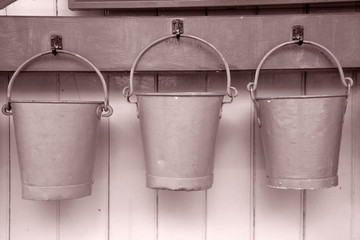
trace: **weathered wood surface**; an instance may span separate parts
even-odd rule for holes
[[[114,8],[118,9],[125,8],[152,8],[175,7],[203,7],[226,6],[238,6],[259,5],[263,5],[265,1],[263,0],[220,0],[222,1],[214,0],[176,0],[178,1],[170,0],[166,1],[148,0],[139,1],[123,0],[112,1],[96,0],[98,1],[90,0],[69,0],[69,8],[74,10],[79,9],[109,9]],[[316,3],[339,2],[349,2],[349,0],[284,0],[271,0],[266,2],[267,5],[282,4],[307,3]]]
[[[25,60],[38,53],[50,50],[50,35],[56,33],[63,35],[63,44],[65,50],[76,52],[92,61],[101,71],[129,71],[135,58],[141,50],[158,38],[170,35],[172,17],[144,17],[138,18],[124,17],[98,18],[76,17],[43,17],[39,18],[31,17],[0,17],[0,50],[1,54],[0,63],[0,71],[13,71]],[[185,17],[185,33],[202,38],[214,45],[224,56],[232,70],[255,69],[263,56],[272,48],[291,39],[291,26],[299,24],[305,26],[305,39],[319,43],[328,48],[339,60],[343,67],[360,67],[360,50],[358,42],[360,38],[360,14],[352,13],[351,14],[327,15],[288,15],[266,16],[239,16]],[[161,43],[148,51],[138,65],[138,70],[150,71],[195,70],[216,70],[223,69],[221,61],[211,49],[197,41],[183,38],[179,41],[171,39]],[[334,66],[326,57],[317,50],[309,46],[301,46],[293,45],[278,51],[264,65],[264,69],[323,68],[328,68]],[[92,70],[77,60],[72,60],[68,57],[59,55],[55,56],[44,56],[29,66],[26,70],[65,71]]]

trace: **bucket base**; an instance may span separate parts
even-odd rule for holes
[[[267,178],[267,182],[268,186],[275,188],[284,189],[295,189],[299,190],[316,189],[320,189],[332,187],[338,185],[338,176],[333,177],[320,179],[300,179],[278,178],[273,178],[269,177]]]
[[[147,182],[146,186],[149,188],[168,190],[177,191],[190,191],[205,190],[209,189],[212,185],[213,181],[213,175],[203,177],[195,178],[173,178],[163,177],[153,176],[147,175]]]
[[[22,198],[29,200],[57,200],[77,198],[83,197],[87,196],[91,194],[92,182],[83,184],[66,186],[55,186],[43,187],[23,185],[22,188]]]

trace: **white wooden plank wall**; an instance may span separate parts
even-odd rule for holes
[[[224,106],[219,128],[216,148],[215,179],[213,187],[209,191],[189,192],[175,192],[151,190],[145,187],[145,171],[141,137],[135,106],[126,102],[120,91],[128,84],[128,73],[104,73],[110,91],[110,103],[114,109],[113,116],[101,120],[96,153],[93,193],[90,197],[73,200],[46,202],[22,200],[20,177],[12,119],[0,114],[0,240],[76,240],[80,239],[97,240],[179,240],[183,239],[200,240],[238,239],[261,240],[356,240],[360,238],[360,133],[358,124],[360,120],[360,94],[358,81],[360,72],[356,70],[347,70],[345,75],[354,77],[355,83],[345,117],[341,148],[339,172],[340,182],[337,188],[313,191],[277,190],[266,186],[265,169],[259,132],[246,86],[252,80],[254,72],[232,72],[233,84],[239,91],[239,95],[232,104]],[[81,15],[93,16],[116,15],[179,15],[281,14],[329,11],[327,7],[283,9],[272,8],[217,10],[206,9],[182,10],[119,11],[99,10],[73,12],[67,9],[67,0],[19,0],[0,11],[0,15],[72,16]],[[32,73],[21,73],[14,86],[13,99],[63,99],[89,100],[102,98],[101,86],[95,73]],[[329,94],[343,90],[335,70],[305,72],[295,71],[269,71],[262,73],[258,91],[260,95],[273,95],[325,93]],[[194,91],[225,90],[225,73],[186,73],[182,74],[158,73],[136,75],[136,89],[143,92]],[[9,73],[0,73],[0,100],[4,102]],[[359,11],[355,6],[345,6],[340,11]]]

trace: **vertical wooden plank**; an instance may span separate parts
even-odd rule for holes
[[[190,239],[197,240],[204,239],[205,230],[204,226],[205,212],[205,191],[195,191],[191,192],[177,191],[162,191],[158,191],[158,240],[165,240],[170,239],[175,240]],[[205,91],[205,77],[204,73],[177,73],[173,74],[163,74],[159,75],[159,92],[188,92]]]
[[[353,200],[353,204],[352,215],[353,213],[352,231],[353,235],[351,240],[354,240],[360,238],[360,178],[360,161],[359,163],[360,155],[360,128],[357,127],[360,120],[360,105],[359,107],[360,99],[360,86],[359,82],[360,76],[360,70],[355,75],[356,79],[352,79],[355,81],[352,90],[352,104],[347,108],[352,110],[352,128],[353,138],[352,147],[353,157],[352,155],[353,161],[353,174],[352,185],[353,197],[352,202]]]
[[[80,11],[82,10],[73,11],[68,8],[68,0],[58,0],[56,1],[57,5],[57,16],[104,16],[104,10],[100,9],[101,10],[92,10]]]
[[[205,73],[195,73],[185,72],[183,73],[177,73],[169,74],[171,73],[163,74],[159,74],[158,79],[159,80],[158,87],[158,92],[195,92],[199,91],[200,92],[204,92],[206,89]]]
[[[351,229],[351,178],[352,174],[351,165],[351,149],[352,143],[351,130],[351,107],[349,107],[346,112],[343,126],[338,173],[339,179],[339,185],[336,187],[320,190],[308,191],[307,196],[306,223],[306,240],[325,239],[331,240],[340,239],[350,239]],[[309,95],[314,94],[343,94],[346,88],[342,85],[337,71],[329,71],[327,72],[309,72],[307,75],[307,92]],[[348,106],[352,106],[352,99],[348,98]],[[348,72],[344,74],[352,76]]]
[[[11,125],[10,130],[10,150],[11,172],[11,187],[10,191],[11,196],[10,234],[10,239],[13,240],[33,239],[42,240],[56,240],[56,201],[39,201],[23,200],[21,194],[21,187],[20,174],[16,144],[15,139],[13,122],[11,117],[10,121]],[[12,94],[12,99],[17,100],[56,100],[58,97],[57,90],[56,75],[53,73],[23,73],[19,75],[14,84]]]
[[[60,227],[58,236],[65,240],[80,239],[91,239],[106,240],[108,235],[108,161],[109,141],[108,143],[109,134],[108,130],[109,122],[109,118],[102,118],[98,132],[96,147],[94,173],[93,177],[94,181],[91,195],[83,198],[61,201],[60,205],[59,220]],[[60,87],[59,91],[61,100],[90,101],[102,101],[104,98],[103,88],[98,76],[94,73],[64,73],[59,75]]]
[[[10,16],[16,16],[14,15],[23,16],[55,16],[56,14],[56,1],[54,0],[22,0],[20,1],[16,1],[8,6],[7,7],[7,15]]]
[[[110,94],[111,104],[114,110],[114,114],[110,117],[110,177],[110,214],[109,218],[110,224],[109,229],[110,239],[127,239],[131,240],[144,239],[156,239],[156,204],[155,191],[145,187],[145,166],[139,122],[136,116],[136,105],[128,103],[121,93],[124,87],[128,85],[128,75],[122,74],[112,74],[110,77]],[[136,91],[147,92],[154,90],[154,79],[152,75],[145,75],[139,76],[139,74],[134,78]],[[132,100],[136,101],[136,96]]]
[[[172,239],[176,240],[185,239],[191,239],[198,240],[205,239],[205,203],[206,199],[205,191],[201,191],[187,192],[159,190],[158,196],[159,198],[159,203],[158,210],[159,208],[158,231],[158,239],[161,240]]]
[[[254,163],[255,168],[254,173],[255,187],[255,229],[254,236],[256,240],[280,239],[294,240],[298,240],[301,228],[300,219],[302,213],[300,207],[300,191],[294,190],[273,189],[267,186],[266,177],[266,173],[262,142],[259,128],[256,122],[255,132]],[[277,72],[268,71],[261,74],[257,91],[257,96],[262,97],[301,95],[301,73]]]
[[[223,105],[223,110],[219,125],[215,153],[214,180],[214,184],[212,188],[208,190],[207,199],[207,239],[211,240],[224,239],[233,240],[250,238],[251,220],[251,210],[250,206],[251,200],[251,178],[250,174],[251,158],[250,146],[251,142],[250,128],[251,124],[251,101],[248,93],[245,88],[251,77],[251,72],[234,72],[232,75],[232,85],[238,89],[239,95],[234,99],[233,103]],[[209,85],[208,92],[226,92],[226,80],[225,73],[210,73],[208,77]]]
[[[10,181],[10,175],[9,152],[9,118],[2,114],[1,113],[0,120],[0,126],[1,124],[0,133],[0,187],[0,239],[9,239],[9,214],[10,208],[9,204],[10,196],[10,191],[9,187]],[[8,78],[8,73],[0,73],[0,101],[2,105],[5,102],[7,86]]]

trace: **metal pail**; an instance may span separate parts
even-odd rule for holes
[[[307,97],[297,98],[255,98],[259,104],[259,117],[261,120],[261,133],[268,180],[268,184],[273,187],[281,188],[302,189],[313,189],[330,187],[338,185],[338,178],[337,174],[339,154],[344,112],[346,109],[346,95],[340,96]]]
[[[216,135],[223,104],[229,102],[223,102],[225,94],[219,93],[201,92],[197,93],[191,92],[184,92],[180,93],[136,93],[137,101],[138,115],[140,122],[145,158],[147,187],[158,189],[192,191],[209,189],[213,182],[214,152],[216,139]],[[143,50],[139,55],[133,65],[130,75],[130,87],[126,87],[123,92],[130,103],[130,98],[133,93],[133,76],[136,65],[141,56],[150,48],[156,44],[166,39],[175,37],[177,36],[169,36],[156,41]],[[221,57],[225,65],[228,81],[227,95],[232,99],[237,95],[237,90],[231,86],[230,72],[227,63],[219,52],[213,46],[201,39],[187,35],[181,36],[198,40],[212,47]]]
[[[112,110],[108,103],[108,96],[105,82],[100,72],[95,68],[104,86],[105,101],[46,101],[14,101],[10,99],[11,90],[14,80],[23,67],[31,61],[40,56],[53,53],[51,52],[44,52],[28,60],[17,69],[9,83],[7,101],[2,109],[4,114],[13,116],[14,127],[22,182],[22,198],[32,200],[57,200],[83,197],[90,195],[93,179],[93,172],[97,130],[102,116],[111,116]],[[78,57],[79,55],[63,51],[58,52]],[[86,60],[90,65],[94,67],[91,63]]]
[[[207,93],[203,94],[198,93],[190,94],[136,94],[137,98],[140,123],[146,161],[147,179],[147,186],[150,188],[180,190],[198,190],[207,189],[212,186],[213,178],[214,153],[216,136],[224,95]]]
[[[248,87],[257,110],[258,118],[263,145],[268,185],[275,188],[292,189],[319,189],[337,186],[338,182],[338,174],[337,176],[343,120],[347,103],[347,98],[350,93],[350,88],[354,82],[349,78],[345,78],[341,66],[333,55],[325,48],[313,42],[304,41],[304,43],[314,45],[332,56],[338,67],[342,82],[346,86],[347,90],[346,94],[342,95],[272,97],[266,98],[255,97],[255,90],[257,85],[260,68],[266,58],[275,50],[283,46],[295,43],[297,42],[289,42],[281,45],[275,48],[266,55],[261,62],[255,74],[255,81],[249,84]]]

